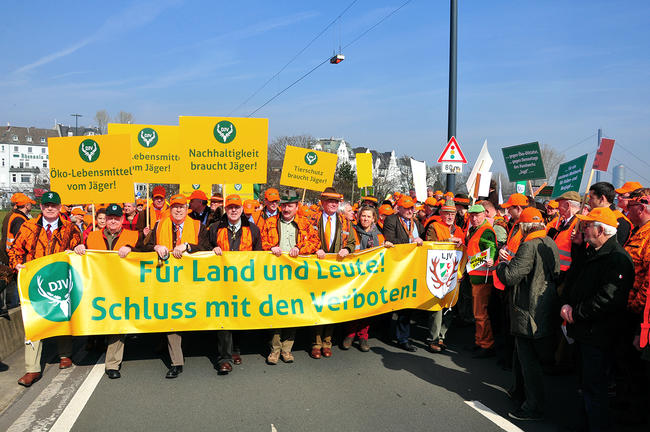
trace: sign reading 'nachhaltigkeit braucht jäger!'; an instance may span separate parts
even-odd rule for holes
[[[59,193],[64,203],[125,202],[134,200],[133,179],[131,161],[131,147],[129,135],[95,135],[52,138],[48,139],[48,144],[50,163],[50,177],[51,189]]]
[[[266,183],[267,167],[268,127],[268,119],[220,117],[204,117],[182,116],[179,119],[181,149],[187,153],[183,163],[184,168],[182,174],[183,178],[191,178],[193,182],[209,184],[214,183],[217,178],[220,183],[238,183],[244,180],[248,183]]]

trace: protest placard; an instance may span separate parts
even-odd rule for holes
[[[205,117],[181,116],[179,120],[181,148],[186,155],[182,160],[182,166],[181,179],[191,179],[197,183],[213,184],[217,178],[220,183],[236,183],[245,178],[247,182],[256,183],[266,183],[267,169],[268,135],[268,119],[248,118]]]
[[[242,200],[254,199],[254,185],[251,183],[244,184],[224,184],[224,198],[229,195],[234,194],[239,195]]]
[[[48,144],[50,164],[50,179],[51,189],[59,193],[64,203],[102,203],[134,201],[134,185],[131,163],[131,147],[129,135],[95,135],[52,138],[48,138]]]
[[[179,126],[131,124],[116,124],[110,123],[108,127],[108,135],[128,134],[131,138],[132,169],[134,181],[144,183],[178,183],[181,175],[183,153],[179,141]]]
[[[509,181],[514,182],[526,180],[546,179],[546,175],[543,163],[540,147],[538,141],[524,144],[502,148],[502,151],[507,170]]]
[[[584,154],[584,155],[565,163],[561,164],[558,169],[555,185],[553,189],[553,197],[557,197],[568,191],[580,192],[580,187],[588,154]]]
[[[358,153],[355,155],[356,159],[357,179],[357,186],[360,188],[366,187],[373,186],[373,162],[371,153],[367,152],[368,153]]]
[[[322,191],[327,187],[332,186],[338,158],[336,154],[299,147],[291,146],[287,146],[285,152],[280,183],[281,185],[318,191]]]

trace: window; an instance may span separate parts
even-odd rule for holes
[[[33,148],[31,146],[29,147],[28,148],[28,153],[32,153]]]
[[[12,182],[15,183],[17,182],[17,176],[16,174],[12,174]]]
[[[14,146],[14,152],[18,152],[19,150],[18,146]]]
[[[46,148],[42,148],[41,151],[42,154],[45,154],[47,150]]]
[[[19,163],[19,167],[22,168],[24,168],[24,161],[20,161]]]
[[[18,141],[18,137],[17,135],[13,135],[12,138],[13,141],[16,142]]]
[[[1,145],[1,151],[4,152],[5,150],[5,146],[3,145]]]
[[[46,139],[45,137],[41,137],[40,140],[41,143],[46,143]]]
[[[31,143],[32,142],[32,138],[31,136],[27,136],[26,139],[26,141]]]
[[[4,167],[5,167],[5,158],[2,158],[1,162],[1,166]]]
[[[21,174],[21,183],[30,183],[31,181],[31,175],[27,174]]]
[[[47,164],[47,160],[43,160],[42,166],[44,167],[42,168],[47,168],[48,162]],[[3,165],[4,167],[4,162]]]

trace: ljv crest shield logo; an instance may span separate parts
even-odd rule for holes
[[[318,157],[316,153],[311,151],[307,153],[306,154],[304,158],[305,162],[309,165],[313,165],[318,161]]]
[[[427,267],[426,280],[427,286],[432,295],[440,299],[444,297],[456,287],[458,267],[462,257],[462,251],[450,250],[427,250]]]
[[[158,141],[158,134],[154,129],[150,128],[143,128],[138,135],[138,142],[144,147],[148,148],[152,147],[156,145]]]
[[[233,123],[226,120],[222,120],[215,125],[213,133],[215,137],[218,142],[226,144],[231,142],[235,139],[236,135],[236,129]]]
[[[69,321],[72,315],[81,302],[83,288],[81,278],[74,268],[66,262],[56,262],[47,265],[39,270],[34,276],[30,282],[29,287],[29,298],[34,309],[40,316],[50,321],[59,322]]]
[[[82,141],[79,147],[79,154],[82,160],[86,162],[91,163],[95,161],[99,158],[100,153],[100,149],[98,143],[91,139],[87,139]]]

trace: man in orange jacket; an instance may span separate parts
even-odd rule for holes
[[[49,191],[44,194],[41,199],[41,215],[22,224],[13,246],[8,252],[10,266],[17,271],[25,267],[25,263],[41,257],[72,249],[81,243],[81,233],[73,223],[64,220],[60,217],[61,199],[57,192]],[[26,374],[17,382],[23,386],[28,387],[41,378],[41,368],[40,363],[42,351],[42,341],[32,341],[32,343],[25,346],[25,356]],[[59,369],[71,368],[72,341],[71,337],[66,336],[57,338],[60,360]]]
[[[75,254],[84,255],[87,249],[94,250],[108,250],[117,251],[119,257],[124,258],[133,250],[142,234],[137,231],[122,228],[123,210],[118,204],[110,204],[106,209],[106,227],[102,230],[91,231],[86,239],[85,244],[79,244],[74,248]],[[118,379],[121,375],[119,370],[123,358],[125,334],[119,334],[117,335],[107,335],[107,341],[108,345],[106,353],[105,368],[105,372],[110,379]]]
[[[264,224],[267,219],[278,216],[278,208],[280,201],[280,196],[278,190],[274,188],[270,188],[265,191],[264,195],[263,204],[264,204],[263,208],[253,213],[253,220],[256,226],[262,231]]]
[[[506,209],[510,217],[513,225],[509,232],[505,247],[499,251],[499,257],[502,262],[508,261],[514,257],[522,240],[522,236],[518,220],[520,215],[525,208],[529,206],[529,200],[524,194],[515,193],[509,197],[508,201],[501,206]]]
[[[270,250],[275,256],[280,257],[285,251],[290,257],[295,258],[300,254],[313,254],[320,246],[318,233],[309,220],[297,215],[300,198],[294,190],[287,190],[280,199],[280,216],[267,219],[262,231],[262,244],[264,250]],[[296,328],[283,328],[274,330],[270,344],[271,350],[266,362],[270,365],[276,365],[281,357],[286,364],[295,361],[291,352],[295,337]]]

